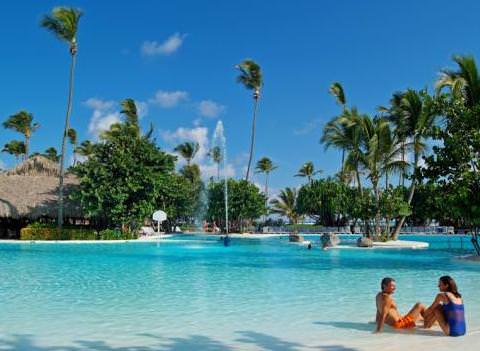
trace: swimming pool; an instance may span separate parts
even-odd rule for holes
[[[366,350],[385,347],[385,343],[406,338],[413,343],[418,336],[386,333],[372,339],[373,326],[367,323],[374,319],[374,299],[381,278],[388,275],[396,278],[398,287],[396,298],[400,309],[403,313],[416,301],[430,303],[435,294],[438,276],[449,274],[455,278],[465,298],[469,331],[480,340],[480,264],[454,258],[472,252],[468,237],[422,236],[402,236],[407,240],[429,241],[431,248],[419,250],[308,250],[303,246],[288,243],[288,238],[250,239],[233,239],[230,247],[223,247],[216,237],[180,235],[157,242],[103,244],[32,244],[28,243],[0,244],[0,350],[247,350],[293,350],[310,349],[341,350]],[[464,338],[453,344],[467,350],[473,345],[470,338]],[[419,333],[419,341],[439,339],[435,334]]]

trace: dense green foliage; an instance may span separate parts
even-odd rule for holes
[[[228,189],[228,203],[229,231],[243,231],[244,226],[263,215],[267,213],[265,208],[266,198],[255,185],[245,180],[239,180],[229,179],[227,183]],[[206,218],[210,221],[215,221],[220,228],[225,228],[225,215],[224,182],[217,182],[211,181],[208,185],[208,208]]]

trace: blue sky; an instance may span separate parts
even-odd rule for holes
[[[340,153],[334,150],[325,152],[319,141],[323,124],[338,112],[339,108],[328,92],[329,83],[340,81],[344,86],[349,104],[355,105],[363,112],[374,113],[376,106],[386,104],[393,91],[409,88],[431,87],[440,68],[451,66],[451,56],[456,53],[479,55],[480,28],[477,23],[480,3],[473,1],[327,1],[176,1],[71,1],[67,3],[84,11],[78,35],[79,47],[72,126],[78,130],[80,140],[93,139],[99,130],[118,118],[118,101],[130,96],[138,101],[144,113],[141,122],[145,130],[151,122],[155,125],[157,140],[161,148],[169,150],[184,139],[194,139],[202,143],[203,151],[207,149],[216,123],[220,118],[225,125],[231,174],[243,177],[248,153],[252,105],[251,93],[236,83],[234,65],[246,58],[253,58],[263,67],[265,84],[259,108],[255,159],[267,155],[280,167],[271,176],[272,188],[298,185],[302,180],[293,176],[303,162],[311,160],[329,176],[339,169]],[[67,93],[69,58],[67,47],[39,26],[40,17],[62,1],[31,1],[4,2],[0,16],[0,25],[2,36],[0,73],[3,88],[0,109],[1,121],[22,108],[30,111],[42,126],[31,140],[32,151],[42,151],[51,146],[60,147]],[[20,135],[0,129],[0,146]],[[197,159],[207,174],[214,170],[202,151]],[[2,152],[0,162],[6,167],[14,165],[13,158]],[[263,177],[257,176],[256,180],[263,183]]]

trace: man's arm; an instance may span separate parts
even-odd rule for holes
[[[382,297],[382,306],[381,311],[377,311],[377,321],[376,319],[377,325],[376,332],[379,333],[383,331],[384,323],[385,325],[385,320],[391,308],[392,304],[392,300],[390,297],[386,296],[387,297]]]

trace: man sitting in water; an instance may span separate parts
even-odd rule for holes
[[[420,319],[424,314],[425,308],[422,304],[417,302],[413,307],[406,315],[402,317],[392,296],[396,289],[396,284],[394,278],[386,277],[381,280],[381,291],[376,296],[376,306],[377,310],[376,315],[376,333],[382,332],[385,323],[395,328],[402,329],[408,329],[416,327],[416,320]]]

